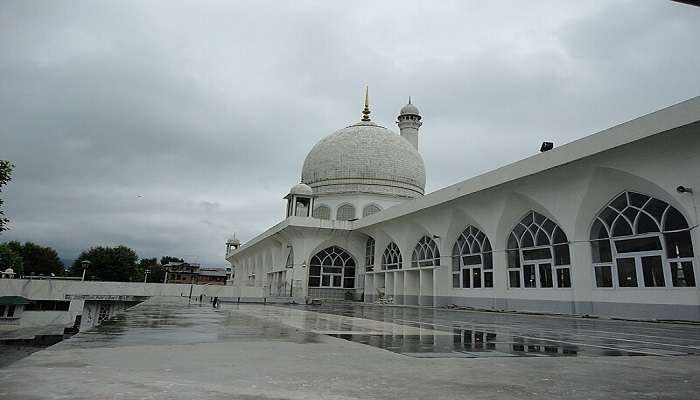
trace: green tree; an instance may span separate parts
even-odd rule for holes
[[[162,256],[160,262],[161,265],[165,265],[170,262],[183,262],[185,261],[181,258],[174,257],[170,256]]]
[[[24,268],[24,274],[28,275],[33,273],[37,275],[49,275],[53,273],[58,276],[64,275],[64,264],[60,259],[57,252],[53,248],[49,247],[41,246],[31,242],[26,242],[22,244],[16,241],[5,243],[16,253],[22,257]]]
[[[150,271],[147,278],[147,282],[162,283],[164,279],[164,270],[162,266],[158,262],[157,258],[149,258],[145,259],[140,259],[136,267],[136,276],[138,281],[143,281],[145,276],[145,271],[148,270]]]
[[[8,183],[11,179],[11,174],[14,167],[15,166],[6,160],[0,160],[0,192],[2,192],[2,187]],[[8,229],[7,224],[9,223],[9,219],[5,218],[3,210],[2,209],[3,201],[0,197],[0,233]]]
[[[125,246],[109,247],[100,247],[94,247],[82,252],[72,265],[70,273],[74,276],[81,276],[83,270],[82,263],[85,260],[91,262],[85,276],[104,281],[127,281],[136,280],[137,275],[136,266],[138,257],[135,251]]]
[[[8,268],[12,268],[16,274],[23,274],[23,261],[21,256],[16,252],[6,243],[0,243],[0,270],[3,271]]]

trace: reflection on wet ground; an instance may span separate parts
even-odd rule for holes
[[[187,299],[165,299],[161,298],[141,303],[137,308],[118,315],[91,330],[85,331],[49,349],[111,347],[141,345],[172,345],[242,340],[282,340],[300,343],[317,343],[320,339],[318,334],[303,331],[268,320],[257,318],[248,314],[232,312],[231,306],[214,309],[209,303],[200,304],[196,302],[188,303]]]
[[[330,336],[413,357],[426,358],[535,357],[611,356],[640,356],[651,355],[670,356],[700,354],[700,325],[655,323],[467,311],[338,303],[318,306],[294,306],[251,304],[225,304],[216,310],[208,304],[188,303],[186,299],[171,299],[152,299],[94,329],[84,332],[51,348],[58,350],[70,348],[112,347],[142,345],[183,345],[196,343],[275,340],[299,343],[318,343]]]
[[[462,311],[405,307],[387,307],[353,304],[330,304],[319,306],[306,306],[302,309],[317,315],[329,314],[346,318],[339,327],[348,331],[329,334],[332,336],[415,357],[429,357],[433,358],[450,357],[466,358],[481,357],[624,356],[658,355],[663,356],[692,355],[700,353],[700,325],[684,324],[650,323],[642,322],[501,313]],[[357,333],[351,322],[359,318],[396,324],[415,329],[412,333],[404,332],[383,334]]]

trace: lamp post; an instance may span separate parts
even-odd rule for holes
[[[84,281],[85,279],[86,271],[89,266],[90,266],[91,262],[87,260],[83,260],[81,263],[83,270],[81,281]]]

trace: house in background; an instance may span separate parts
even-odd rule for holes
[[[171,262],[163,266],[166,272],[165,283],[192,284],[226,285],[229,274],[226,269],[220,268],[202,268],[199,264],[183,262]]]

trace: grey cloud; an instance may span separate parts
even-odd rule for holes
[[[92,244],[126,244],[143,256],[178,255],[210,265],[223,265],[224,240],[235,232],[244,241],[279,221],[284,211],[283,195],[299,178],[304,156],[320,138],[359,119],[363,84],[369,83],[373,120],[395,130],[395,114],[411,94],[424,115],[421,144],[430,191],[534,153],[543,139],[560,144],[698,94],[700,53],[693,38],[700,36],[700,9],[669,2],[531,2],[525,10],[520,2],[358,2],[351,6],[330,2],[140,2],[67,2],[3,1],[0,5],[0,154],[17,165],[13,181],[3,193],[12,227],[1,239],[31,240],[54,246],[68,259]]]

